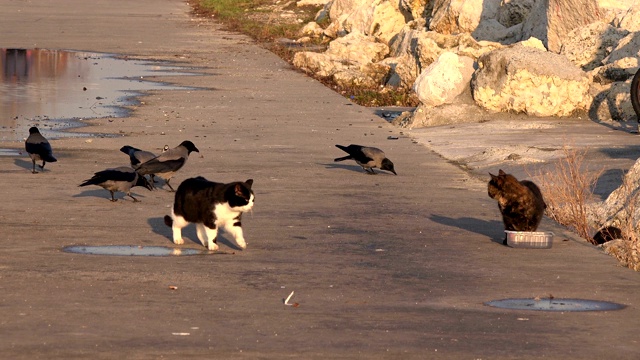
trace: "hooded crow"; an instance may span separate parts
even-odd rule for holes
[[[133,168],[125,166],[120,167],[103,170],[95,173],[93,177],[84,181],[79,187],[90,185],[97,185],[102,187],[111,193],[111,201],[114,202],[118,200],[114,198],[114,193],[117,191],[125,192],[127,196],[131,197],[136,202],[140,201],[130,194],[130,189],[135,186],[143,186],[152,191],[152,187],[145,177],[138,174]]]
[[[356,161],[368,174],[376,174],[373,168],[378,168],[389,171],[397,175],[394,169],[393,163],[386,157],[384,152],[377,148],[352,144],[348,146],[336,145],[335,146],[349,154],[348,156],[338,158],[334,159],[335,162],[352,159]]]
[[[184,141],[179,145],[172,149],[167,150],[156,157],[145,162],[135,167],[140,175],[148,175],[153,174],[165,180],[171,191],[175,191],[169,182],[170,180],[178,170],[184,166],[191,152],[200,152],[191,141]]]
[[[156,157],[157,155],[151,152],[142,150],[128,145],[126,145],[119,149],[122,152],[129,155],[131,166],[135,168],[135,167]],[[154,174],[150,174],[151,182],[155,184],[155,178]],[[169,149],[166,144],[163,152]]]
[[[29,155],[32,160],[33,164],[32,173],[38,173],[35,169],[36,165],[36,161],[41,160],[43,164],[38,166],[43,170],[46,162],[56,162],[57,160],[53,155],[51,145],[45,137],[41,135],[37,127],[31,127],[29,130],[29,135],[25,142],[25,150]]]
[[[134,166],[143,163],[156,157],[157,155],[151,152],[142,150],[128,145],[121,147],[120,151],[128,155],[129,155],[131,165]]]

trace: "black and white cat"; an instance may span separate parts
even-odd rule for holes
[[[178,244],[184,244],[181,229],[191,223],[195,223],[198,238],[202,244],[212,251],[220,247],[216,244],[218,229],[221,226],[233,236],[236,243],[240,248],[245,249],[246,245],[241,225],[241,217],[243,213],[251,210],[254,204],[254,195],[251,187],[253,183],[252,178],[244,182],[218,183],[209,181],[203,177],[189,178],[182,182],[176,191],[174,203],[171,214],[164,217],[165,224],[171,227],[173,232],[173,243]]]

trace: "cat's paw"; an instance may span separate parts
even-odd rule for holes
[[[236,242],[238,246],[239,247],[243,250],[245,250],[247,246],[246,242],[242,239],[243,240],[236,240]]]
[[[184,243],[184,242],[183,238],[179,238],[177,239],[173,239],[173,243],[179,245],[185,244]]]
[[[219,246],[215,243],[211,241],[209,241],[207,247],[209,251],[215,251],[219,249]]]

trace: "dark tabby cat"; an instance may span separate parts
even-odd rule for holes
[[[513,176],[500,170],[497,176],[490,173],[491,179],[488,184],[488,193],[490,197],[498,201],[499,208],[503,218],[505,230],[516,231],[525,231],[532,232],[536,230],[542,219],[546,206],[542,194],[537,185],[532,182],[527,180],[519,181]]]
[[[252,179],[242,182],[234,182],[226,184],[212,182],[202,177],[197,177],[184,180],[177,189],[171,215],[165,215],[164,220],[166,225],[172,227],[173,233],[173,243],[178,244],[183,244],[181,229],[191,223],[195,223],[198,237],[202,245],[213,251],[219,248],[216,243],[218,227],[221,226],[234,237],[235,243],[244,250],[246,246],[241,225],[241,214],[248,211],[254,206],[254,195],[251,189],[253,183]]]

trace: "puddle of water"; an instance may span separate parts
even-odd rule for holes
[[[174,248],[159,246],[117,245],[113,245],[109,246],[68,246],[63,248],[62,251],[70,253],[94,255],[128,256],[180,256],[201,255],[223,253],[221,252],[209,252],[208,250],[204,250],[185,248]]]
[[[551,299],[547,298],[539,299],[531,299],[523,298],[521,299],[507,299],[490,301],[485,303],[485,305],[499,308],[515,310],[529,310],[544,311],[567,312],[598,311],[620,310],[627,306],[611,302],[602,301],[579,299],[567,299],[557,298]]]
[[[163,83],[146,80],[146,78],[169,75],[173,76],[194,75],[185,69],[163,62],[155,62],[120,58],[113,54],[106,54],[60,50],[32,49],[0,49],[0,136],[2,140],[21,141],[26,137],[30,126],[48,126],[56,130],[65,127],[80,126],[79,120],[89,118],[126,116],[126,110],[122,107],[136,103],[135,97],[145,91],[162,89],[169,90],[194,90],[194,88],[173,86]],[[47,137],[59,137],[62,135],[48,132]]]
[[[14,149],[6,149],[0,148],[0,156],[18,156],[22,155],[22,152],[20,150]]]

